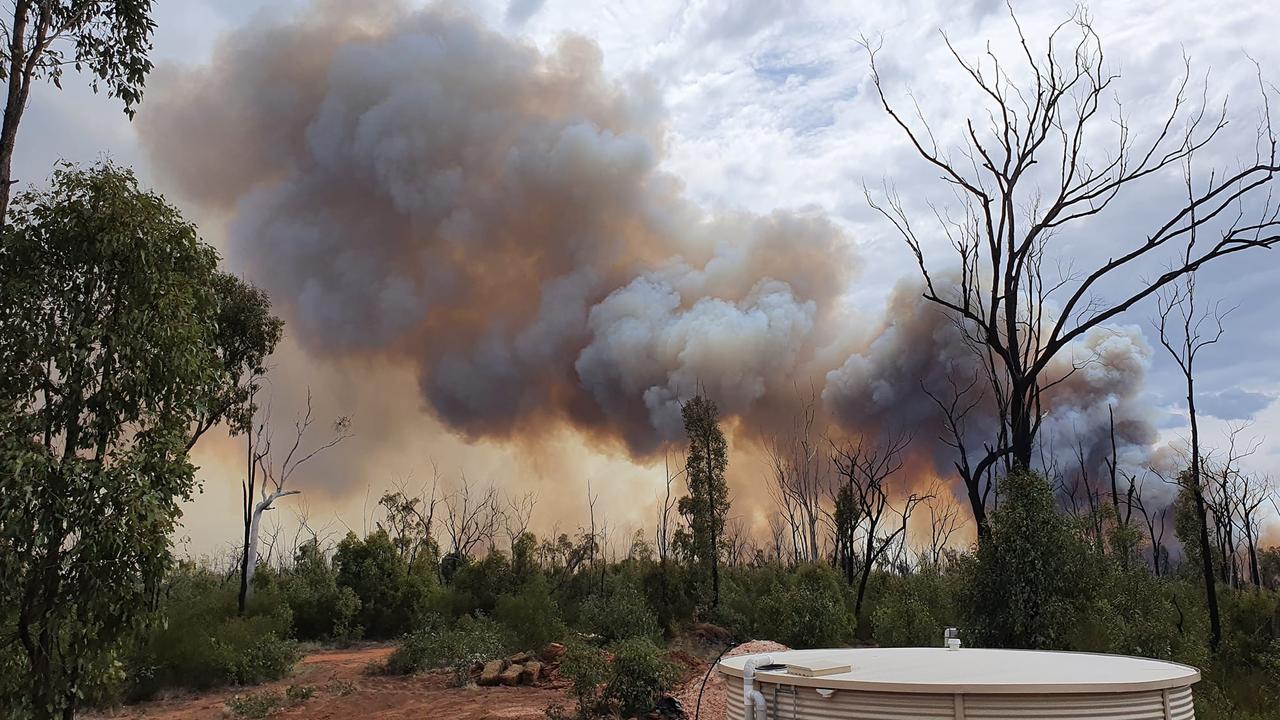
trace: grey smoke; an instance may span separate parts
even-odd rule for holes
[[[758,439],[786,427],[813,382],[830,417],[846,429],[914,429],[923,441],[936,436],[941,425],[920,384],[940,390],[947,374],[972,373],[973,359],[949,322],[906,281],[896,289],[883,317],[849,317],[839,304],[860,266],[853,242],[820,210],[709,211],[688,200],[679,179],[661,170],[666,126],[659,95],[645,77],[606,77],[598,46],[572,34],[546,52],[486,27],[473,16],[448,4],[415,10],[390,1],[356,4],[327,0],[288,18],[259,21],[224,38],[207,66],[157,68],[138,123],[156,169],[195,204],[231,216],[229,259],[272,293],[296,339],[312,354],[388,358],[415,366],[424,402],[453,430],[469,438],[511,438],[565,425],[641,456],[680,436],[679,403],[701,385],[717,400],[737,431]],[[1155,437],[1140,393],[1151,351],[1133,329],[1115,329],[1088,337],[1080,348],[1106,359],[1059,386],[1050,398],[1047,436],[1085,433],[1095,454],[1109,403],[1115,407],[1123,441],[1139,446]],[[940,469],[950,467],[943,451],[925,442]],[[974,437],[992,428],[975,420]]]

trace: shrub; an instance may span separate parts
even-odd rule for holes
[[[247,718],[265,718],[284,704],[284,699],[278,691],[264,691],[245,695],[237,695],[227,700],[226,707],[235,716]]]
[[[559,614],[558,608],[548,589],[545,581],[540,574],[534,574],[517,594],[498,597],[493,617],[512,632],[519,647],[526,649],[539,649],[553,641],[563,639],[566,630]]]
[[[285,696],[288,702],[293,705],[300,704],[313,697],[315,693],[315,687],[308,685],[290,685],[286,690]]]
[[[608,682],[604,695],[607,700],[616,704],[624,717],[640,716],[652,710],[661,696],[677,679],[676,667],[665,659],[662,649],[646,638],[629,638],[611,646],[613,657],[609,665]]]
[[[940,645],[946,627],[957,624],[951,589],[946,577],[936,568],[926,567],[910,575],[887,577],[883,591],[876,600],[876,608],[872,614],[873,636],[878,645],[888,647],[918,647]]]
[[[465,683],[471,667],[475,663],[502,657],[511,647],[510,637],[505,628],[490,619],[466,616],[446,627],[439,619],[433,620],[425,627],[406,636],[399,646],[387,660],[386,671],[393,674],[410,674],[436,668],[452,668],[456,685]]]
[[[846,604],[845,589],[836,573],[828,567],[816,564],[810,564],[799,567],[785,584],[781,584],[762,599],[760,620],[757,625],[757,633],[796,648],[833,646],[846,642],[852,635],[854,623]]]
[[[225,678],[229,683],[241,685],[252,685],[282,678],[290,672],[301,656],[297,643],[291,640],[279,637],[274,633],[268,633],[251,643],[248,647],[241,651],[226,646],[222,646],[228,659],[225,666]],[[215,638],[214,643],[220,645],[219,641]]]
[[[132,686],[127,695],[133,699],[145,698],[166,687],[184,687],[202,689],[228,684],[249,684],[281,678],[288,674],[298,656],[296,643],[290,640],[291,612],[279,593],[263,592],[252,597],[242,617],[236,611],[237,583],[184,562],[173,570],[160,612],[149,630],[139,638],[127,661]]]
[[[359,600],[360,606],[354,620],[368,635],[375,637],[392,637],[405,631],[410,624],[404,605],[408,568],[395,546],[384,530],[380,529],[362,540],[350,531],[339,544],[335,552],[333,563],[336,573],[336,585],[350,589]]]
[[[637,637],[656,639],[662,634],[654,614],[638,591],[624,584],[608,596],[592,595],[582,605],[579,612],[580,623],[585,630],[597,635],[606,643]]]
[[[578,718],[589,718],[598,715],[603,703],[602,687],[609,679],[609,667],[606,655],[600,648],[580,642],[570,643],[559,666],[560,675],[570,680],[571,692],[576,702]]]
[[[1039,474],[1022,471],[1009,473],[998,486],[1000,503],[990,517],[990,537],[979,545],[975,555],[963,558],[958,567],[963,576],[961,606],[969,610],[965,625],[977,644],[987,647],[1020,647],[1032,649],[1060,649],[1068,646],[1071,636],[1088,619],[1093,597],[1097,597],[1101,566],[1077,521],[1058,513],[1050,484]]]
[[[312,640],[333,639],[343,643],[358,639],[363,629],[355,621],[361,607],[361,600],[350,587],[338,586],[336,573],[314,542],[303,544],[298,551],[293,569],[279,580],[280,589],[293,614],[294,629],[299,639]]]

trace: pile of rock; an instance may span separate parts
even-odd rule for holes
[[[558,643],[551,643],[539,653],[522,652],[507,658],[498,659],[480,664],[473,668],[473,678],[478,686],[503,686],[532,685],[549,678],[558,667],[560,659],[565,651],[565,646]]]

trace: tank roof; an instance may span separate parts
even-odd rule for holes
[[[1200,680],[1200,672],[1194,667],[1152,659],[1102,654],[972,648],[953,650],[942,648],[856,648],[797,650],[769,654],[773,663],[803,663],[822,659],[851,666],[850,672],[818,677],[806,677],[780,672],[756,672],[759,681],[800,686],[886,692],[942,693],[1095,693],[1147,691],[1186,687]],[[752,655],[724,658],[719,664],[720,673],[741,678],[744,664]]]

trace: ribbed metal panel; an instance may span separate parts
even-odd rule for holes
[[[1174,720],[1194,720],[1195,716],[1192,692],[1191,688],[1187,687],[1185,688],[1176,689],[1168,691],[1170,710],[1171,710],[1170,717]]]
[[[959,704],[951,694],[885,693],[839,690],[828,698],[821,697],[814,688],[780,686],[769,683],[757,683],[766,700],[767,719],[772,720],[955,720]],[[1010,694],[964,694],[963,711],[965,720],[1153,720],[1165,720],[1164,695],[1161,691],[1131,693],[1030,695]],[[1168,690],[1171,720],[1195,720],[1191,688]],[[739,686],[731,686],[729,701],[729,719],[743,718],[743,704]]]
[[[1165,720],[1163,693],[1159,691],[1130,693],[1066,695],[965,695],[965,720],[1021,720],[1029,717],[1050,720]]]

